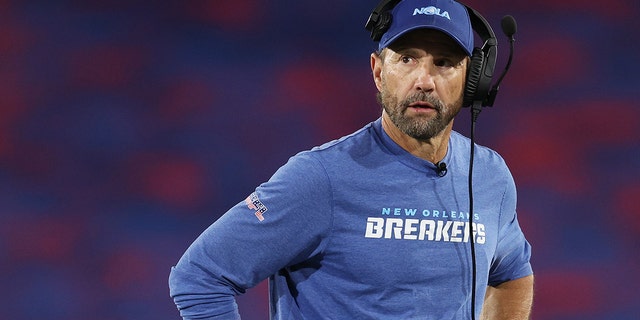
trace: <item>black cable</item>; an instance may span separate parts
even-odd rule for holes
[[[476,281],[477,273],[477,266],[475,250],[475,241],[473,233],[473,215],[474,217],[473,208],[473,168],[475,149],[475,128],[477,119],[482,107],[480,102],[475,102],[471,108],[471,115],[470,150],[469,169],[468,178],[469,200],[469,214],[468,218],[470,246],[471,253],[472,271],[471,294],[471,319],[475,320]]]
[[[488,96],[485,101],[474,101],[471,107],[471,112],[470,153],[468,181],[469,195],[469,215],[468,219],[472,268],[471,308],[471,319],[475,320],[476,281],[477,275],[477,264],[475,250],[475,239],[473,235],[473,168],[475,149],[475,131],[477,119],[482,109],[482,106],[493,106],[495,98],[499,89],[499,85],[508,71],[511,64],[514,50],[514,35],[517,30],[517,25],[515,19],[509,15],[502,18],[501,24],[502,30],[509,39],[510,47],[510,52],[508,60],[504,70],[496,83],[490,91]]]

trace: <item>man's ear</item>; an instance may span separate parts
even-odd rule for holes
[[[371,53],[370,61],[373,79],[378,91],[381,91],[382,87],[381,73],[382,69],[382,63],[383,65],[382,57],[376,52]]]

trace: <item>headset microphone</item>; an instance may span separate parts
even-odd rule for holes
[[[487,98],[487,102],[486,106],[492,107],[499,89],[499,86],[510,67],[512,61],[514,49],[514,41],[515,43],[514,35],[517,31],[517,25],[515,20],[512,15],[507,15],[502,18],[501,23],[501,27],[505,35],[509,38],[510,50],[508,60],[504,70],[498,80],[495,84],[491,89]]]
[[[505,15],[501,21],[501,25],[502,29],[506,36],[510,38],[510,41],[514,41],[513,36],[517,31],[517,25],[515,19],[510,15]]]

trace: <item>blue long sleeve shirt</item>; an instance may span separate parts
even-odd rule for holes
[[[470,318],[471,270],[470,236],[474,238],[477,264],[476,311],[479,316],[487,284],[495,285],[532,274],[530,262],[530,246],[519,227],[516,211],[516,191],[513,179],[504,161],[496,152],[481,146],[476,147],[473,177],[474,190],[473,231],[469,234],[468,168],[470,141],[456,132],[452,132],[446,157],[447,173],[441,177],[435,165],[412,155],[393,142],[384,132],[379,119],[353,134],[295,155],[268,180],[204,231],[188,249],[170,273],[170,292],[184,319],[239,319],[235,297],[269,277],[271,317],[275,319],[464,319]]]

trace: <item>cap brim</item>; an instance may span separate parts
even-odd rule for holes
[[[390,45],[399,38],[404,35],[412,31],[419,29],[429,29],[441,31],[453,39],[468,56],[472,56],[472,52],[469,51],[465,46],[463,42],[451,33],[443,28],[429,24],[422,25],[417,25],[407,29],[382,42],[379,43],[379,51]]]

